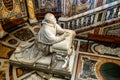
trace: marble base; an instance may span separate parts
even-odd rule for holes
[[[33,19],[29,19],[30,24],[33,24],[38,22],[39,21],[35,18]]]
[[[7,36],[7,32],[4,31],[0,31],[0,38],[3,38],[6,34]]]
[[[58,61],[54,63],[52,61],[52,56],[50,55],[43,57],[39,59],[35,62],[34,63],[34,64],[25,63],[22,61],[17,61],[14,56],[14,55],[13,53],[9,60],[10,64],[14,66],[21,66],[25,68],[29,68],[42,71],[44,72],[51,73],[58,76],[64,76],[68,78],[72,78],[71,77],[73,73],[75,62],[74,62],[76,57],[75,52],[74,50],[72,54],[70,57],[68,65],[66,68],[62,68],[62,66],[64,63],[64,61]]]

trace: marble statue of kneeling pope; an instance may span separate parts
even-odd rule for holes
[[[54,15],[50,13],[47,13],[44,18],[42,22],[42,25],[39,31],[37,36],[36,36],[34,41],[32,42],[24,42],[19,45],[14,52],[14,59],[15,59],[20,62],[29,64],[33,64],[38,60],[44,56],[51,55],[53,52],[54,54],[54,55],[58,60],[62,60],[64,61],[64,65],[63,63],[62,68],[65,68],[68,64],[70,55],[73,53],[74,46],[73,45],[73,40],[76,34],[73,30],[63,29],[58,25],[56,19]],[[13,57],[10,59],[13,60]]]

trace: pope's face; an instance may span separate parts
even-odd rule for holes
[[[55,17],[53,16],[51,16],[51,20],[50,20],[53,24],[57,24],[55,23],[57,22]]]
[[[55,24],[56,24],[57,21],[56,20],[55,16],[52,14],[49,13],[45,15],[45,19],[49,21],[50,23]]]

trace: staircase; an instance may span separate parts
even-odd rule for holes
[[[102,6],[91,10],[89,10],[83,13],[72,16],[68,18],[60,17],[58,21],[60,26],[63,28],[68,29],[75,30],[77,34],[78,33],[79,33],[91,30],[98,27],[100,28],[108,25],[109,23],[109,25],[119,23],[120,21],[120,2],[119,0],[114,2],[113,2]]]

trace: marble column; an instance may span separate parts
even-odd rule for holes
[[[0,22],[0,38],[4,37],[4,36],[8,33],[4,31]]]
[[[34,8],[32,0],[26,0],[27,4],[27,6],[29,17],[29,22],[32,24],[38,22],[38,20],[36,18]]]

